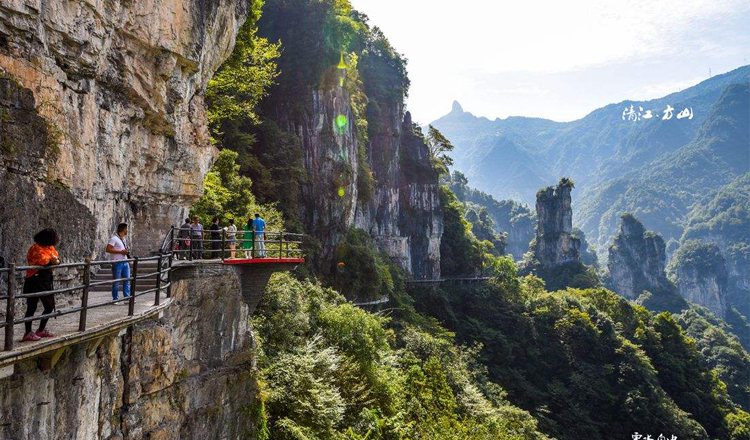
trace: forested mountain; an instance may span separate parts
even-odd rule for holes
[[[722,186],[750,170],[750,137],[748,133],[750,98],[748,84],[727,87],[694,137],[687,145],[621,177],[600,185],[580,201],[577,219],[583,231],[590,231],[599,243],[604,243],[614,230],[617,218],[621,212],[631,212],[642,220],[645,226],[662,234],[666,241],[680,238],[684,229],[689,211],[696,204],[707,201]]]
[[[706,190],[713,191],[750,167],[747,144],[747,106],[738,101],[744,99],[741,89],[726,90],[733,84],[747,84],[750,79],[750,67],[746,66],[702,82],[694,87],[651,101],[626,101],[601,108],[576,121],[561,123],[535,118],[511,117],[492,121],[466,113],[456,102],[449,114],[433,122],[454,144],[455,169],[465,174],[471,186],[500,199],[512,198],[531,205],[536,189],[555,182],[563,175],[575,180],[578,191],[574,199],[576,222],[601,252],[616,230],[618,216],[627,210],[639,216],[647,227],[661,233],[667,240],[680,237],[686,214],[695,200],[706,195]],[[692,161],[708,149],[718,150],[725,147],[733,151],[735,161],[725,173],[719,173],[713,181],[708,168],[721,164],[716,163],[689,166]],[[693,118],[676,118],[684,108],[693,108]],[[668,105],[675,109],[670,120],[661,120]],[[627,113],[632,104],[637,120],[629,121]],[[648,109],[653,111],[651,119],[642,119]],[[690,182],[697,178],[697,184],[679,186],[681,182]],[[662,191],[666,186],[670,191],[665,199]],[[667,165],[675,160],[679,164]]]

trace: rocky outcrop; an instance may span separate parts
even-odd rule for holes
[[[704,306],[719,317],[724,317],[727,310],[728,284],[729,275],[726,262],[718,246],[714,243],[690,240],[682,244],[673,257],[669,267],[670,274],[676,281],[680,294],[689,301]]]
[[[60,228],[67,259],[98,255],[118,221],[130,222],[134,248],[147,251],[201,194],[203,177],[210,166],[215,150],[209,141],[202,93],[212,75],[231,51],[237,30],[244,20],[250,4],[243,0],[94,1],[90,0],[53,1],[15,0],[0,2],[0,146],[0,182],[0,253],[8,260],[20,260],[34,230],[47,225]]]
[[[665,244],[661,236],[652,231],[647,231],[638,220],[630,214],[624,214],[621,218],[620,231],[609,250],[608,268],[610,274],[612,290],[629,299],[636,299],[643,291],[656,292],[668,291],[673,288],[666,276],[665,269],[666,254],[665,249]]]
[[[355,227],[369,231],[380,248],[413,277],[419,279],[431,279],[440,277],[440,240],[443,228],[437,177],[431,167],[427,147],[422,136],[401,104],[384,105],[375,119],[370,120],[368,154],[364,157],[372,171],[375,183],[369,198],[359,193],[357,183],[360,178],[360,142],[348,93],[341,87],[313,91],[307,110],[301,114],[291,114],[281,111],[273,112],[278,116],[275,122],[286,131],[298,134],[303,152],[303,162],[308,178],[301,191],[300,204],[301,217],[306,229],[321,242],[321,263],[333,262],[333,250],[349,228]],[[336,125],[340,114],[346,122],[343,126]]]
[[[181,269],[173,274],[172,302],[161,317],[139,323],[118,335],[105,336],[98,347],[86,344],[69,347],[54,367],[46,371],[39,370],[35,360],[20,361],[11,376],[0,380],[0,439],[74,439],[81,440],[190,439],[241,440],[257,438],[254,414],[257,409],[257,384],[253,371],[253,337],[249,323],[250,307],[240,287],[240,277],[232,267],[218,265],[210,269]]]
[[[360,202],[356,213],[355,226],[369,231],[383,250],[404,269],[416,279],[440,279],[440,241],[444,230],[437,178],[430,165],[429,153],[419,127],[413,124],[409,112],[404,113],[400,106],[394,106],[386,124],[379,124],[385,129],[371,138],[371,165],[376,183],[371,200]]]
[[[536,236],[531,248],[534,258],[542,267],[549,268],[579,261],[580,240],[572,234],[572,222],[571,191],[574,184],[568,179],[563,178],[557,186],[544,188],[538,191],[536,205],[537,221]]]

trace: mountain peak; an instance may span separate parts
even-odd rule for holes
[[[452,106],[452,112],[463,113],[463,109],[459,102],[456,100],[454,100]]]

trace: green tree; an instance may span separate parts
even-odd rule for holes
[[[206,175],[204,179],[204,192],[200,199],[191,207],[190,216],[199,216],[204,224],[209,224],[213,217],[219,217],[220,223],[225,225],[229,219],[234,219],[239,230],[257,212],[265,219],[268,231],[280,231],[283,227],[283,220],[281,214],[271,205],[262,205],[258,203],[251,191],[252,181],[247,177],[238,175],[239,166],[236,162],[238,154],[230,150],[221,150],[217,159],[212,168]]]
[[[257,105],[268,94],[268,90],[278,75],[276,59],[280,56],[280,43],[270,43],[267,39],[258,37],[256,24],[263,4],[263,0],[253,0],[252,5],[252,12],[239,31],[235,47],[230,57],[219,69],[209,82],[205,95],[208,106],[208,122],[213,134],[217,135],[222,122],[242,117],[257,121],[258,117],[254,110]]]
[[[452,158],[447,154],[455,148],[448,139],[436,128],[431,125],[429,125],[427,137],[426,136],[428,149],[433,166],[441,175],[447,175],[449,172],[449,168],[453,163]]]

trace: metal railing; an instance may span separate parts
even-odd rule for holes
[[[164,242],[168,247],[167,251],[173,253],[178,259],[182,256],[186,260],[203,259],[216,259],[225,260],[230,259],[233,251],[236,259],[274,258],[281,259],[297,259],[302,258],[304,254],[302,248],[304,234],[284,232],[269,232],[255,233],[251,231],[239,231],[232,233],[225,229],[215,230],[203,229],[200,236],[196,235],[195,230],[191,228],[172,228],[170,232],[170,238]]]
[[[161,293],[165,291],[167,299],[171,297],[171,274],[175,257],[179,259],[181,255],[190,260],[201,259],[227,260],[233,250],[230,245],[235,244],[235,257],[254,259],[272,258],[297,260],[303,257],[302,244],[304,235],[284,232],[266,232],[262,235],[254,235],[244,238],[244,231],[238,231],[233,240],[226,230],[204,230],[202,237],[196,237],[190,229],[187,239],[175,235],[187,230],[173,227],[167,232],[155,256],[125,259],[114,261],[87,261],[47,266],[19,266],[10,263],[8,268],[0,268],[0,277],[7,275],[7,293],[0,292],[0,301],[6,300],[6,316],[0,327],[5,329],[4,350],[9,352],[14,346],[14,325],[27,323],[76,313],[80,313],[78,331],[83,332],[87,327],[89,310],[114,304],[119,302],[128,301],[128,316],[134,316],[137,299],[145,295],[154,294],[154,306],[159,306]],[[17,283],[26,270],[60,270],[73,269],[78,270],[81,282],[69,287],[34,293],[17,293],[18,287]],[[15,303],[17,299],[40,297],[75,292],[80,292],[80,305],[54,310],[51,313],[15,319]],[[89,294],[92,287],[130,282],[130,297],[89,304]],[[104,266],[123,262],[132,263],[131,277],[98,281],[91,278]],[[156,276],[155,287],[143,291],[137,292],[138,281],[148,279]],[[139,272],[139,265],[156,260],[156,269],[152,272],[144,274]],[[210,249],[203,249],[205,243],[210,243]],[[250,241],[255,245],[248,249]]]
[[[125,259],[115,261],[119,263],[123,262],[132,263],[131,277],[92,282],[92,269],[97,269],[107,265],[112,265],[114,261],[89,261],[46,266],[17,266],[11,262],[8,268],[0,268],[0,276],[7,274],[7,294],[0,296],[0,300],[6,300],[6,312],[5,321],[0,324],[0,328],[5,328],[4,351],[11,351],[14,346],[14,325],[58,317],[75,313],[80,313],[78,331],[83,332],[87,327],[89,310],[114,304],[119,302],[128,301],[128,316],[134,316],[136,299],[145,295],[154,294],[154,305],[159,305],[162,291],[166,292],[166,298],[171,297],[171,283],[172,255],[165,255],[161,254],[153,257]],[[50,270],[55,271],[61,269],[75,269],[81,271],[81,284],[77,284],[70,287],[31,293],[16,293],[19,275],[23,276],[26,270]],[[59,294],[72,293],[80,290],[80,305],[61,309],[55,309],[51,313],[21,318],[15,318],[15,299],[36,298]],[[115,299],[94,304],[89,304],[89,294],[92,287],[130,282],[130,297]],[[139,274],[139,263],[156,260],[157,264],[155,271],[147,274]],[[155,287],[147,290],[137,291],[138,280],[142,280],[156,276]]]

